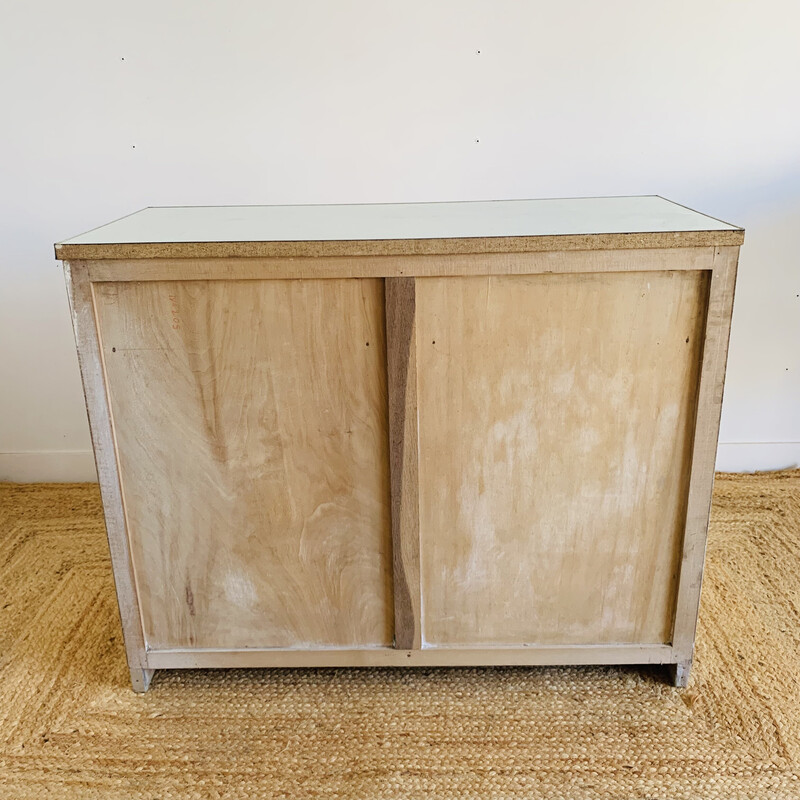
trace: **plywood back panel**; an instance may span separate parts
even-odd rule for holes
[[[383,285],[381,280],[275,281],[152,282],[94,284],[94,295],[119,457],[124,503],[146,639],[150,647],[323,647],[387,645],[392,641],[391,559]]]
[[[708,272],[650,272],[417,279],[420,533],[423,636],[428,645],[483,645],[669,642],[671,634],[708,287]]]

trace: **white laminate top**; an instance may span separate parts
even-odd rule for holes
[[[702,231],[735,231],[739,228],[657,196],[392,204],[188,207],[151,207],[56,244],[57,253],[61,245],[227,242],[279,242],[479,238],[488,237],[525,237],[596,234],[649,233]]]

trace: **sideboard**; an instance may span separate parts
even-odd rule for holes
[[[149,208],[56,245],[56,255],[64,264],[133,689],[144,692],[157,668],[236,667],[666,664],[677,686],[686,685],[692,660],[741,229],[657,196],[550,200],[374,205]]]

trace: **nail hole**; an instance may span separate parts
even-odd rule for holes
[[[112,347],[112,352],[116,352],[116,348],[114,347]]]

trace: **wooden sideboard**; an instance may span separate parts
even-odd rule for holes
[[[741,229],[655,196],[647,197],[385,205],[149,208],[55,246],[64,263],[133,688],[144,692],[155,669],[203,667],[669,664],[676,684],[685,686],[692,658]]]

